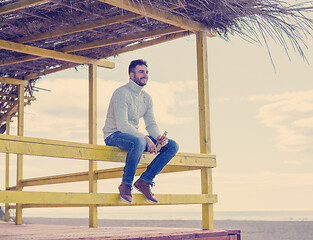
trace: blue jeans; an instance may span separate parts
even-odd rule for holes
[[[105,138],[105,142],[107,146],[115,146],[127,151],[126,159],[122,181],[126,184],[132,185],[138,164],[144,151],[148,150],[147,149],[147,144],[144,138],[140,138],[126,133],[122,133],[118,131]],[[148,182],[152,182],[155,177],[166,165],[176,154],[178,150],[178,146],[176,142],[170,139],[169,139],[167,145],[163,146],[158,154],[154,159],[148,166],[146,170],[139,178]],[[158,142],[150,136],[149,137],[154,143]]]

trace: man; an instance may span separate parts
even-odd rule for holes
[[[115,146],[127,151],[126,159],[122,181],[118,188],[122,199],[130,203],[132,202],[132,185],[137,166],[144,151],[157,154],[153,161],[148,166],[146,170],[135,183],[134,187],[142,193],[149,201],[157,203],[158,201],[149,188],[153,185],[153,179],[176,154],[178,150],[178,146],[176,142],[161,135],[158,126],[155,121],[153,110],[152,100],[149,94],[142,89],[148,83],[148,70],[146,61],[139,59],[131,62],[128,70],[130,79],[127,84],[117,89],[113,94],[108,109],[107,116],[103,130],[106,145],[111,146]],[[139,120],[142,116],[144,119],[148,136],[138,131]],[[157,150],[157,144],[160,144],[161,148],[158,154]]]

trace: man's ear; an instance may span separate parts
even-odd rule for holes
[[[129,76],[131,80],[134,80],[134,73],[132,72],[130,72]]]

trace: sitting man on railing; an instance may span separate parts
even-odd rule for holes
[[[127,153],[122,182],[118,188],[120,193],[121,198],[130,203],[132,202],[132,185],[138,164],[144,151],[152,153],[158,154],[148,166],[146,170],[134,184],[135,188],[139,190],[149,201],[157,203],[158,201],[151,191],[150,186],[153,186],[153,180],[156,176],[176,154],[178,150],[178,146],[176,142],[168,138],[163,134],[162,136],[158,127],[155,121],[153,110],[152,100],[149,94],[142,89],[148,83],[148,71],[146,61],[139,59],[131,62],[129,66],[129,75],[130,79],[127,84],[119,88],[113,93],[109,106],[105,123],[103,130],[106,145],[111,146],[115,146],[127,151]],[[138,131],[139,118],[144,117],[146,129],[150,136],[148,136]],[[161,146],[159,153],[157,145]]]

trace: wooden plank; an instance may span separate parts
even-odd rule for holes
[[[112,52],[105,57],[108,57],[115,56],[120,54],[128,52],[133,51],[147,47],[153,46],[158,44],[170,41],[184,37],[185,37],[190,35],[194,33],[189,31],[185,31],[183,32],[175,33],[163,36],[150,40],[145,41],[118,49]]]
[[[10,42],[11,41],[0,40],[0,47],[5,49],[24,53],[38,56],[45,57],[71,62],[82,64],[95,64],[101,67],[110,68],[114,68],[116,65],[112,62],[101,60],[93,59],[81,56],[70,54],[60,52],[41,48],[31,46],[18,43]]]
[[[0,152],[30,155],[43,156],[77,159],[101,161],[124,162],[126,157],[126,152],[119,149],[120,148],[99,145],[95,145],[62,141],[34,138],[2,135],[1,135],[0,136]],[[169,162],[169,165],[199,167],[215,167],[216,165],[215,155],[205,154],[179,153]],[[144,153],[140,162],[142,164],[149,164],[155,156],[154,154]]]
[[[3,14],[5,14],[14,11],[22,9],[29,7],[46,2],[49,2],[46,0],[21,0],[19,1],[5,5],[1,7],[0,8],[0,15]]]
[[[47,224],[26,224],[21,227],[14,226],[10,223],[0,223],[0,239],[23,240],[37,239],[44,240],[50,239],[61,240],[74,240],[72,239],[81,240],[113,240],[111,239],[120,240],[178,240],[189,240],[193,239],[202,240],[240,240],[240,230],[237,230],[236,234],[239,238],[232,238],[234,230],[229,233],[229,231],[221,230],[210,230],[204,231],[197,228],[183,228],[180,226],[174,228],[169,226],[163,227],[153,227],[149,226],[145,227],[138,226],[116,227],[100,227],[97,229],[91,229],[84,226],[68,226],[52,221],[56,224],[51,225]]]
[[[10,156],[7,152],[6,154],[5,172],[5,188],[7,191],[10,185]],[[9,135],[10,135],[10,129],[11,121],[10,123],[11,118],[10,115],[7,115],[6,118],[6,134]],[[10,217],[9,210],[9,204],[5,204],[5,214],[4,219],[5,221],[9,221]]]
[[[95,204],[101,206],[117,206],[130,205],[121,199],[118,193],[77,193],[45,192],[11,191],[0,191],[0,202],[3,203],[36,204],[85,204],[83,205]],[[217,203],[217,195],[199,194],[157,194],[156,196],[159,201],[157,204],[148,202],[142,194],[133,194],[133,201],[131,205],[168,205],[190,204]]]
[[[23,136],[24,134],[24,98],[25,90],[23,85],[19,85],[18,88],[18,127],[17,132],[18,136]],[[17,154],[17,164],[16,185],[16,191],[22,191],[23,189],[21,182],[23,178],[23,156],[21,153]],[[15,223],[19,225],[22,224],[22,205],[17,203],[16,206],[16,214]]]
[[[183,29],[176,27],[171,27],[164,29],[160,29],[149,31],[141,32],[133,34],[130,34],[125,36],[108,39],[101,40],[92,42],[91,43],[83,44],[75,46],[71,46],[62,48],[62,51],[67,52],[72,52],[84,50],[101,47],[118,44],[128,42],[159,36],[167,35],[168,34],[180,32],[184,31]]]
[[[211,153],[210,119],[209,98],[208,66],[207,51],[207,38],[205,32],[197,32],[196,35],[197,57],[198,88],[199,110],[199,119],[200,141],[200,153]],[[213,204],[202,204],[202,221],[203,229],[214,229],[213,218]],[[202,194],[212,194],[212,173],[211,169],[207,168],[201,170],[201,184]]]
[[[34,178],[27,179],[23,179],[21,183],[23,187],[44,185],[64,183],[88,181],[89,177],[87,170],[86,172],[82,172],[67,174],[49,176]],[[118,178],[121,178],[123,171],[123,166],[118,168],[114,168],[97,170],[95,171],[96,179],[99,180]],[[196,167],[172,166],[166,165],[160,173],[168,173],[198,170],[202,168]],[[146,169],[147,165],[139,165],[135,174],[137,176],[141,175]],[[17,187],[13,186],[6,189],[13,191]]]
[[[90,43],[73,46],[65,47],[58,50],[59,51],[65,53],[69,53],[95,48],[109,46],[123,43],[135,41],[143,39],[152,38],[154,37],[166,35],[174,33],[178,33],[184,31],[183,29],[175,27],[170,27],[170,28],[154,30],[152,31],[147,31],[139,33],[134,34],[130,34],[125,36],[102,40],[96,41]],[[44,56],[40,57],[37,53],[37,56],[25,56],[7,60],[3,60],[0,62],[0,66],[8,65],[18,63],[44,58]]]
[[[114,0],[98,0],[100,1],[126,10],[132,12],[151,18],[158,20],[162,22],[194,32],[199,31],[206,31],[209,37],[215,37],[217,33],[215,33],[205,25],[201,23],[183,17],[178,15],[173,14],[167,11],[151,7],[145,4],[140,3],[140,4],[134,1]]]
[[[97,144],[97,69],[96,65],[90,65],[89,68],[89,144]],[[89,160],[89,193],[97,193],[97,180],[95,172],[97,169],[97,162],[95,161]],[[96,205],[89,205],[89,227],[98,227],[98,213]]]
[[[19,85],[26,86],[28,85],[28,81],[24,80],[17,79],[13,78],[5,77],[0,77],[0,82],[2,83],[15,85]]]

